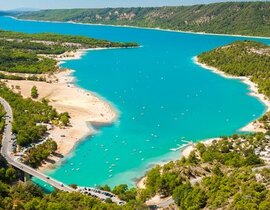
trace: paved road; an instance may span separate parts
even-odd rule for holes
[[[170,197],[169,197],[165,199],[160,202],[152,204],[153,207],[154,205],[157,209],[161,209],[168,208],[172,205],[176,203],[175,202],[172,197],[171,195]],[[190,180],[191,185],[193,186],[197,183],[200,183],[202,181],[203,177],[198,177],[198,178]]]
[[[157,207],[162,209],[167,208],[171,205],[175,204],[175,203],[172,197],[170,196],[169,198],[162,202],[157,205]]]
[[[16,161],[14,156],[12,154],[12,137],[11,139],[12,131],[12,127],[13,115],[12,110],[10,106],[7,101],[0,97],[0,102],[3,106],[6,112],[6,116],[5,123],[6,124],[3,137],[2,144],[1,152],[3,156],[7,161],[8,163],[17,168],[37,178],[54,187],[60,190],[66,191],[69,192],[75,191],[75,189],[71,188],[71,187],[60,182],[45,175],[26,165],[20,162]]]
[[[13,115],[12,110],[10,106],[6,100],[1,97],[0,98],[0,104],[2,104],[6,112],[5,124],[6,124],[3,137],[2,144],[1,152],[3,156],[7,161],[8,163],[17,168],[25,172],[26,173],[31,175],[60,190],[68,192],[73,192],[77,191],[86,194],[83,189],[85,188],[83,187],[79,187],[78,190],[74,189],[69,186],[46,175],[41,173],[34,169],[16,160],[16,158],[12,153],[12,144],[13,142],[11,137],[12,135],[12,127]],[[117,204],[121,205],[125,204],[125,202],[121,200],[111,193],[99,190],[96,190],[92,188],[88,188],[93,190],[87,194],[96,197],[102,200],[106,200],[107,198],[111,198],[113,202],[117,203]]]
[[[270,169],[270,165],[268,165],[264,166],[256,167],[252,168],[253,173],[254,172],[259,171],[262,171],[264,169]]]

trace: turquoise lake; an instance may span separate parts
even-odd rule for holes
[[[181,151],[173,152],[169,150],[184,144],[188,141],[196,142],[204,139],[233,134],[248,123],[261,116],[266,110],[265,106],[257,99],[248,95],[249,91],[247,86],[238,80],[223,78],[194,64],[192,58],[201,53],[237,40],[250,39],[241,37],[204,35],[143,29],[79,24],[20,21],[5,17],[0,17],[0,29],[32,33],[43,32],[53,32],[65,34],[81,35],[116,41],[134,41],[140,44],[141,48],[90,51],[80,60],[71,60],[61,66],[76,70],[74,74],[77,85],[96,93],[110,102],[120,113],[119,120],[112,125],[99,128],[98,134],[81,141],[63,164],[53,171],[47,172],[53,177],[67,184],[75,183],[84,186],[91,186],[107,184],[112,186],[122,183],[133,185],[136,179],[143,175],[150,166],[156,163],[179,158]],[[253,39],[270,44],[270,39]]]

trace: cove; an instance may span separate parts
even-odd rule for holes
[[[141,48],[90,51],[80,60],[68,61],[61,66],[75,70],[76,84],[81,87],[96,93],[111,103],[119,112],[119,119],[114,124],[100,128],[95,136],[89,137],[80,142],[63,164],[54,170],[48,172],[51,176],[68,184],[74,183],[84,186],[92,186],[108,184],[112,186],[123,183],[133,186],[136,178],[143,175],[147,169],[155,163],[179,158],[180,151],[173,152],[169,149],[184,145],[188,141],[197,142],[204,139],[233,134],[245,125],[261,116],[265,111],[265,107],[258,99],[248,95],[249,91],[247,86],[238,80],[223,78],[194,64],[192,58],[201,53],[237,40],[251,39],[270,44],[270,39],[265,39],[194,34],[122,27],[103,26],[65,23],[36,22],[32,21],[20,21],[7,17],[0,17],[0,29],[32,33],[43,32],[52,32],[64,34],[82,35],[115,41],[134,41],[140,44]]]

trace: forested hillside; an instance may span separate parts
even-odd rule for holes
[[[8,72],[23,73],[29,73],[36,74],[52,72],[57,69],[56,60],[44,55],[57,55],[62,54],[65,52],[80,49],[84,49],[102,47],[130,47],[139,46],[135,43],[126,43],[112,42],[104,40],[99,40],[87,37],[82,36],[60,35],[50,33],[34,34],[28,34],[16,32],[4,31],[0,30],[0,71]],[[22,78],[4,74],[0,73],[0,78],[9,79],[22,79]]]
[[[224,72],[231,75],[238,76],[246,76],[251,77],[251,80],[257,84],[260,92],[270,97],[270,47],[266,45],[257,42],[251,41],[238,41],[229,45],[215,49],[209,52],[205,52],[198,57],[199,62],[206,64],[210,66],[215,67]]]
[[[268,143],[265,135],[261,133],[239,136],[237,135],[217,141],[213,141],[211,146],[206,146],[199,142],[187,158],[183,157],[180,161],[170,162],[162,167],[158,166],[150,170],[147,175],[146,184],[146,189],[140,192],[140,196],[148,198],[157,194],[166,197],[171,195],[178,206],[183,210],[192,209],[255,209],[265,210],[270,208],[270,204],[269,200],[270,198],[269,184],[270,170],[266,168],[259,171],[251,170],[264,163],[255,153],[256,149],[267,147]]]
[[[18,18],[27,19],[58,21],[70,21],[86,23],[111,24],[116,25],[126,25],[167,29],[188,31],[213,33],[236,34],[258,36],[270,36],[270,2],[229,2],[227,3],[217,3],[206,5],[184,6],[174,7],[130,8],[117,8],[95,9],[80,9],[58,10],[45,10],[34,12],[21,13],[16,15]]]

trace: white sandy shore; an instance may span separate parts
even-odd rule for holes
[[[71,60],[79,60],[89,51],[106,50],[111,50],[120,49],[124,49],[121,47],[112,47],[108,48],[93,48],[81,49],[74,51],[66,52],[60,55],[54,56],[52,57],[58,61],[58,67],[66,61]],[[134,48],[138,48],[142,46],[137,46],[139,47],[128,47],[128,49]]]
[[[258,89],[257,84],[253,83],[248,77],[237,77],[229,75],[228,75],[214,67],[208,66],[205,64],[199,63],[197,57],[192,58],[196,64],[204,68],[205,69],[210,70],[215,73],[220,75],[223,77],[231,79],[238,79],[249,86],[250,94],[251,95],[258,98],[260,100],[264,103],[267,108],[267,111],[270,111],[270,100],[264,95],[259,93]],[[251,132],[264,132],[266,131],[262,128],[261,128],[259,123],[255,121],[250,123],[246,126],[240,129],[240,131]],[[194,144],[186,146],[186,147],[182,150],[180,155],[178,156],[181,157],[186,157],[186,159],[189,155],[194,149],[195,144]],[[144,189],[145,187],[145,182],[146,178],[145,176],[138,180],[136,184],[136,186],[140,189]],[[200,141],[206,145],[211,145],[214,140],[218,141],[222,139],[220,138],[213,138]],[[158,165],[164,165],[164,163],[160,164]]]
[[[223,77],[231,79],[238,79],[249,86],[250,94],[251,95],[258,98],[260,100],[264,103],[267,108],[267,111],[270,111],[270,100],[264,95],[259,93],[257,85],[251,81],[248,77],[237,77],[225,74],[225,73],[221,71],[216,68],[208,66],[205,64],[199,63],[197,57],[192,58],[196,64],[204,68],[205,69],[210,70],[217,74],[221,75]],[[246,126],[245,127],[240,129],[241,131],[250,132],[265,132],[265,130],[261,128],[259,123],[255,122],[251,122]],[[195,144],[194,144],[186,146],[179,155],[179,157],[185,157],[187,158],[191,152],[192,150],[193,152]],[[136,186],[140,189],[145,189],[145,184],[146,178],[145,176],[141,178],[140,178],[136,184]],[[214,140],[218,141],[222,139],[220,138],[213,138],[200,141],[206,145],[211,145]],[[161,163],[163,164],[157,164],[163,166],[166,163]]]
[[[259,99],[266,107],[266,111],[269,112],[270,110],[270,99],[268,98],[264,95],[260,93],[259,92],[257,84],[251,81],[249,77],[243,77],[245,76],[240,77],[229,75],[221,71],[214,67],[209,66],[205,64],[199,62],[197,56],[193,58],[193,59],[195,63],[205,69],[210,70],[215,73],[223,77],[231,79],[236,79],[240,80],[247,85],[248,85],[250,92],[249,94]],[[240,129],[240,131],[249,132],[265,132],[265,131],[260,125],[258,122],[255,121],[250,123],[244,127]]]
[[[187,146],[180,150],[179,156],[179,160],[182,156],[183,157],[187,158],[192,151],[194,150],[194,145],[195,147],[196,143],[194,143],[187,145]],[[146,176],[144,176],[139,179],[138,180],[136,184],[137,188],[141,189],[145,189],[145,186]],[[200,142],[201,142],[208,146],[212,144],[212,142],[216,140],[217,141],[221,140],[221,138],[217,137],[218,138],[213,138],[201,140]],[[168,163],[169,162],[163,162],[161,163],[155,164],[158,165],[162,166]]]
[[[35,84],[38,90],[39,96],[38,100],[45,98],[49,100],[49,104],[53,106],[58,112],[68,112],[71,117],[70,122],[71,126],[63,128],[55,127],[51,130],[48,131],[50,136],[58,143],[58,153],[64,156],[71,152],[74,147],[78,142],[86,137],[95,133],[96,132],[92,125],[98,125],[109,124],[113,122],[117,119],[118,114],[115,108],[105,100],[93,93],[78,87],[73,84],[75,80],[72,74],[73,70],[63,70],[49,77],[55,82],[50,83],[33,81],[27,81],[23,80],[21,81],[7,80],[7,86],[11,87],[20,86],[20,90],[13,89],[16,92],[20,92],[25,97],[30,97],[31,89]],[[58,58],[60,62],[71,59],[79,59],[85,52],[85,50],[78,50],[80,51],[70,53]],[[54,167],[54,164],[48,163],[39,168],[42,170]],[[56,162],[59,162],[60,158],[53,156],[48,158]]]
[[[250,80],[250,78],[246,77],[239,77],[228,75],[221,71],[216,68],[212,67],[202,63],[199,63],[198,60],[197,56],[193,58],[194,63],[204,68],[205,69],[210,70],[215,73],[220,75],[223,77],[231,79],[236,79],[241,80],[241,81],[249,86],[250,94],[251,95],[258,98],[260,100],[264,103],[267,108],[267,111],[270,111],[270,100],[264,95],[259,93],[257,85]],[[250,123],[246,126],[240,129],[240,131],[251,132],[265,132],[265,130],[260,127],[260,124],[255,121]],[[180,155],[178,156],[181,157],[188,157],[190,153],[194,150],[194,144],[191,145],[189,145],[182,150]],[[145,187],[145,182],[146,178],[145,176],[138,180],[137,184],[135,185],[140,189],[144,189]],[[206,145],[210,145],[215,140],[219,140],[222,138],[213,138],[200,141]],[[163,164],[158,164],[161,165]]]

